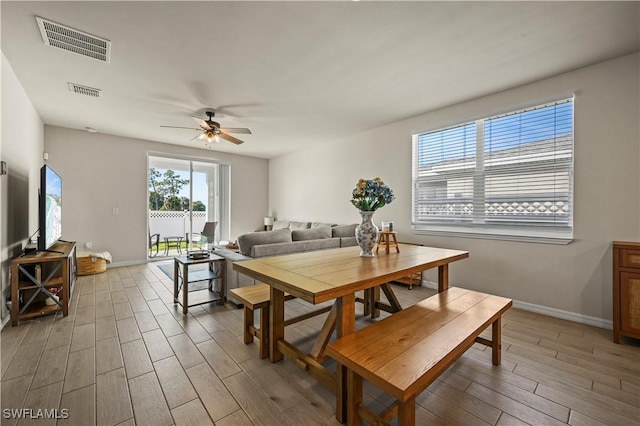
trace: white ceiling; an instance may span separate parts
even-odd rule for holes
[[[45,124],[81,129],[92,127],[103,133],[197,147],[202,142],[190,140],[196,131],[163,128],[159,125],[192,126],[191,114],[203,115],[207,106],[225,113],[216,117],[223,127],[249,127],[254,135],[237,135],[246,142],[239,146],[223,141],[213,148],[220,151],[269,158],[316,144],[331,141],[426,112],[640,50],[640,2],[201,2],[111,2],[1,1],[2,50]],[[112,41],[111,63],[105,63],[44,45],[36,23],[36,15]],[[68,92],[68,81],[103,90],[100,100]]]

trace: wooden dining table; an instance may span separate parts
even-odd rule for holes
[[[448,289],[448,268],[450,263],[467,258],[469,253],[464,251],[403,244],[399,244],[399,252],[383,253],[371,258],[359,257],[360,247],[349,247],[268,257],[236,262],[233,267],[236,271],[270,285],[269,357],[272,362],[277,362],[286,356],[336,393],[336,418],[342,423],[346,418],[346,370],[341,365],[337,365],[335,375],[322,365],[326,358],[324,351],[334,331],[339,338],[355,332],[355,311],[356,293],[363,290],[367,291],[383,285],[390,291],[387,283],[414,273],[438,267],[438,292]],[[285,292],[314,305],[335,299],[335,301],[310,353],[305,353],[285,340]]]

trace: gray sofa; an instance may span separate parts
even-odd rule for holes
[[[317,250],[352,246],[356,245],[355,234],[355,228],[357,224],[340,226],[331,224],[306,222],[294,222],[276,221],[272,231],[256,232],[245,234],[238,237],[238,244],[240,251],[243,255],[255,258]]]
[[[255,258],[319,250],[353,246],[357,245],[355,237],[355,229],[358,224],[344,225],[339,225],[327,223],[287,221],[275,221],[272,231],[252,232],[238,236],[239,253],[223,248],[216,248],[214,253],[223,257],[227,260],[226,265],[226,283],[228,289],[255,284],[252,279],[233,270],[233,262]]]

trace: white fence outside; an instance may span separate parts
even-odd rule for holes
[[[160,241],[163,241],[165,237],[174,236],[180,236],[185,238],[185,234],[189,231],[189,211],[149,211],[149,226],[150,234],[160,234]],[[198,234],[202,231],[207,220],[207,211],[195,211],[193,214],[193,232]]]

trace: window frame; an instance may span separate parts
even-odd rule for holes
[[[455,125],[418,132],[412,135],[412,181],[411,220],[412,228],[416,234],[439,236],[517,241],[553,244],[568,244],[573,240],[575,211],[574,204],[575,184],[574,180],[575,158],[575,95],[558,98],[547,102],[537,103],[505,113],[488,115],[461,122]],[[486,218],[485,209],[486,198],[484,193],[486,187],[484,165],[485,136],[484,125],[490,120],[563,103],[571,102],[571,158],[567,168],[568,182],[568,199],[569,211],[568,226],[560,227],[525,225],[497,225],[489,223],[476,223],[473,218]],[[482,214],[477,216],[472,216],[472,220],[468,222],[435,223],[421,222],[417,221],[417,207],[416,203],[418,187],[420,136],[439,132],[475,124],[475,162],[471,175],[473,179],[473,190],[472,202],[476,208],[481,206]],[[482,185],[477,184],[481,181]]]

